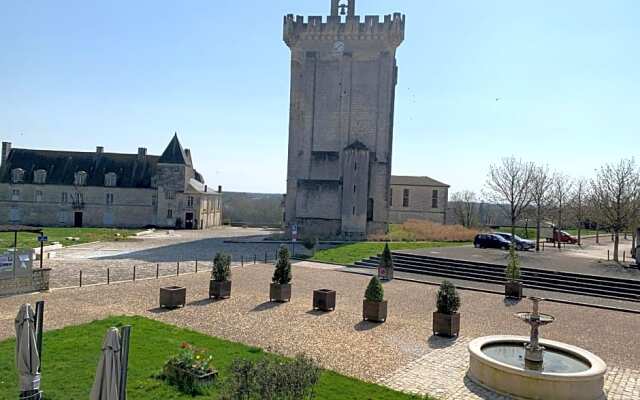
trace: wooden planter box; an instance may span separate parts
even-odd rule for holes
[[[523,288],[522,287],[522,283],[517,281],[507,281],[505,284],[505,296],[506,298],[515,299],[521,299],[522,297]]]
[[[177,286],[171,286],[167,287],[160,287],[160,297],[159,302],[161,308],[176,308],[180,306],[184,307],[186,304],[186,288]]]
[[[231,293],[231,287],[232,281],[220,281],[210,280],[209,291],[209,298],[221,299],[225,299],[230,297]]]
[[[448,314],[433,312],[433,333],[436,335],[449,337],[458,336],[460,328],[460,313]]]
[[[363,319],[374,322],[385,322],[387,318],[387,302],[388,301],[384,300],[380,302],[373,301],[363,300]]]
[[[313,291],[313,310],[318,309],[322,311],[330,311],[335,310],[336,304],[336,293],[334,290],[326,289],[319,289]]]
[[[164,378],[168,380],[172,384],[182,388],[206,387],[212,384],[219,373],[214,370],[210,373],[200,374],[171,365],[165,365],[163,372]]]
[[[270,283],[270,301],[282,302],[286,302],[290,301],[291,297],[291,284],[284,284]]]

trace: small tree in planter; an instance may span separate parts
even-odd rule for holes
[[[385,243],[385,246],[379,261],[378,274],[379,279],[384,280],[393,280],[393,262],[391,252],[389,248],[388,243]]]
[[[378,278],[375,276],[371,278],[365,293],[365,298],[363,301],[363,319],[376,322],[384,322],[387,318],[387,302],[384,298],[384,290]]]
[[[291,297],[291,285],[290,283],[292,278],[291,267],[291,263],[289,257],[289,252],[286,246],[281,246],[278,253],[278,258],[275,267],[274,273],[270,287],[270,300],[280,302],[290,301]]]
[[[230,267],[231,261],[231,256],[218,252],[214,259],[214,266],[212,270],[212,275],[209,287],[209,298],[229,298],[231,293],[231,283],[230,279],[231,275],[231,271]]]
[[[509,261],[505,271],[507,281],[505,284],[505,297],[509,298],[520,299],[522,298],[522,284],[520,281],[520,262],[514,246],[512,245],[509,251]]]
[[[460,298],[454,285],[445,279],[442,283],[437,294],[437,310],[433,314],[433,333],[435,334],[449,337],[458,336],[460,327],[460,314],[457,312],[460,306]]]

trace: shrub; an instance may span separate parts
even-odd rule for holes
[[[390,226],[390,232],[385,235],[375,234],[369,236],[369,239],[375,241],[468,241],[472,241],[479,230],[466,228],[460,225],[445,225],[423,220],[418,220],[412,219],[398,225],[394,224]]]
[[[365,300],[371,301],[380,302],[384,300],[384,290],[379,280],[376,276],[373,276],[370,281],[366,290],[365,295]]]
[[[449,281],[445,280],[442,283],[437,294],[437,312],[450,315],[456,313],[459,308],[461,303],[460,298],[454,285]]]
[[[509,250],[509,261],[505,270],[506,278],[511,281],[516,281],[520,279],[520,261],[515,249],[514,245],[512,244]]]
[[[196,348],[186,343],[182,343],[180,351],[169,359],[165,364],[162,377],[171,384],[176,386],[181,392],[192,395],[203,394],[203,388],[194,381],[189,374],[175,373],[176,369],[197,375],[204,375],[214,372],[213,363],[213,358],[206,350]]]
[[[318,242],[318,239],[314,237],[312,237],[306,236],[302,241],[303,246],[308,250],[311,250],[315,248]]]
[[[233,360],[230,369],[230,374],[223,389],[222,400],[305,400],[315,398],[315,386],[319,379],[321,370],[313,360],[302,355],[298,355],[294,360],[283,362],[268,358],[253,361],[242,359]]]
[[[385,246],[380,258],[379,265],[381,267],[387,269],[393,269],[393,262],[391,252],[389,248],[388,243],[385,243]]]
[[[230,266],[231,262],[231,258],[230,256],[220,252],[218,252],[214,259],[214,267],[212,271],[212,277],[215,281],[220,282],[229,281],[231,274]]]
[[[278,259],[275,268],[274,274],[272,278],[272,283],[285,284],[289,284],[292,278],[291,268],[291,264],[289,258],[289,252],[286,246],[281,246],[278,253]]]

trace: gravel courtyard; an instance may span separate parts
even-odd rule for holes
[[[431,314],[434,309],[437,287],[409,282],[395,281],[385,284],[385,294],[390,303],[388,322],[379,325],[361,321],[362,297],[369,277],[336,271],[331,267],[310,263],[299,263],[294,266],[293,298],[291,303],[279,304],[268,302],[268,286],[273,270],[271,265],[259,264],[233,268],[233,289],[231,298],[223,301],[207,301],[208,274],[204,273],[103,286],[58,290],[42,294],[26,295],[0,299],[0,340],[14,335],[13,320],[20,303],[46,299],[46,330],[87,322],[111,315],[140,315],[287,355],[304,352],[315,358],[325,367],[352,376],[405,390],[420,390],[414,382],[417,378],[406,379],[425,369],[443,370],[448,363],[467,359],[466,348],[461,344],[470,338],[493,334],[528,334],[528,327],[513,316],[514,312],[530,309],[527,300],[513,307],[505,304],[502,296],[462,291],[462,329],[458,347],[455,342],[431,337]],[[639,315],[554,303],[543,303],[542,311],[556,316],[556,322],[542,331],[543,337],[568,342],[585,348],[599,355],[616,371],[622,368],[624,378],[619,390],[637,394],[640,352],[636,333],[640,331]],[[170,311],[158,309],[158,287],[174,284],[187,286],[187,308]],[[337,311],[329,313],[311,311],[311,291],[318,288],[332,288],[338,292]],[[494,398],[475,393],[453,372],[450,379],[433,383],[442,389],[451,387],[449,399]],[[456,352],[453,357],[446,352]],[[135,351],[135,336],[132,351]]]

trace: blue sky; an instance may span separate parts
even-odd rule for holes
[[[289,50],[282,41],[283,14],[327,15],[330,0],[176,1],[70,1],[0,0],[0,138],[19,147],[94,150],[98,144],[113,152],[135,152],[138,146],[146,146],[152,154],[160,154],[176,130],[184,146],[192,149],[194,161],[210,185],[222,184],[226,190],[268,192],[285,191],[289,90]],[[451,184],[453,191],[464,189],[481,190],[489,163],[512,154],[548,165],[572,176],[587,176],[602,163],[640,154],[640,2],[633,0],[590,1],[434,0],[357,0],[358,14],[384,14],[399,10],[407,15],[406,40],[397,53],[400,71],[396,102],[393,174],[428,175]]]

